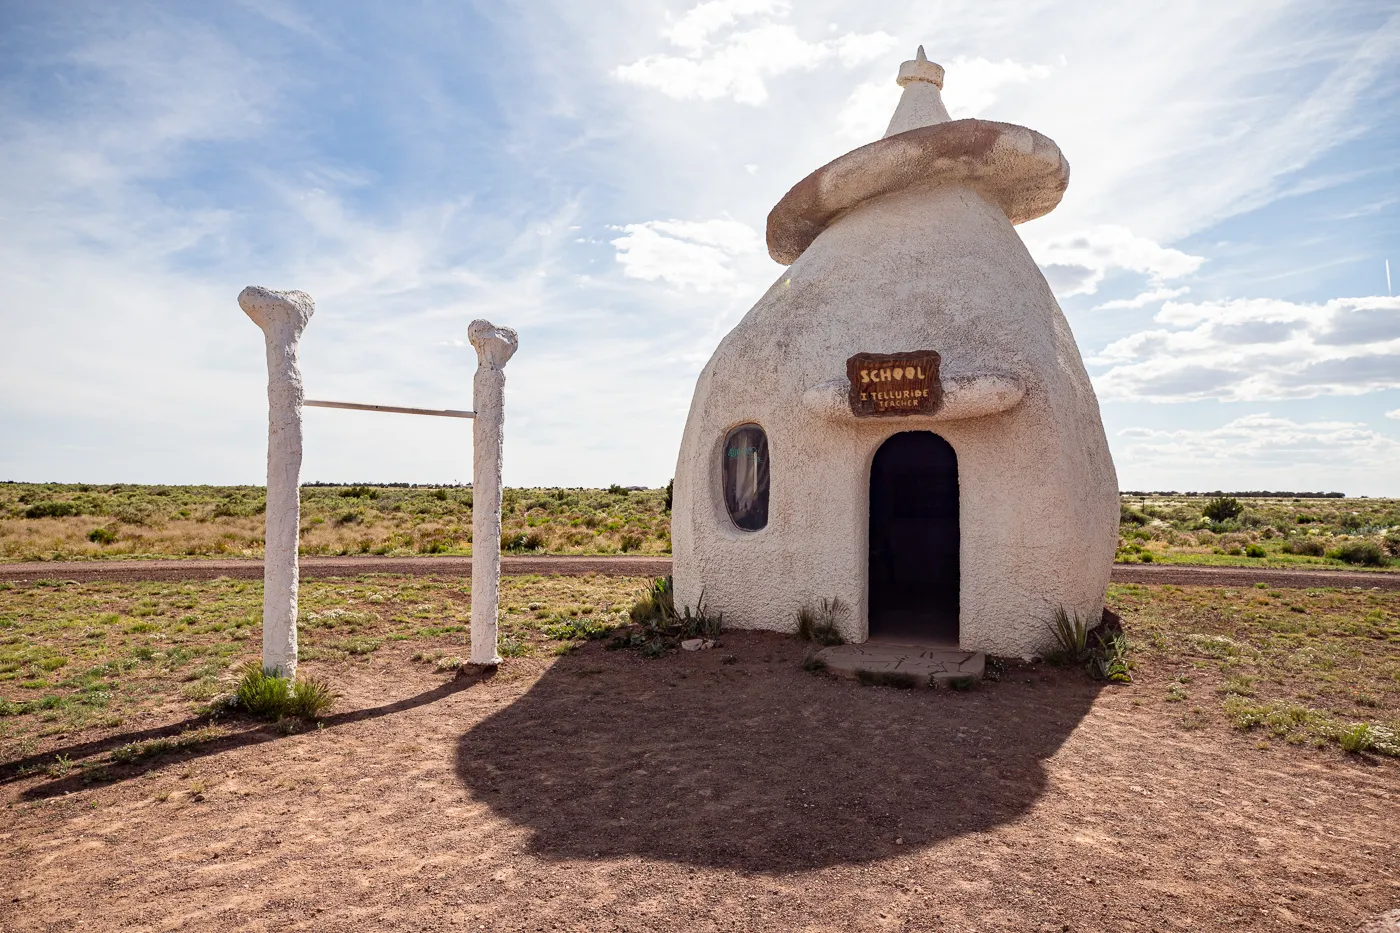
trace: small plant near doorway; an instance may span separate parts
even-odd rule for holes
[[[804,605],[797,613],[797,632],[799,639],[823,646],[833,646],[845,643],[845,638],[840,624],[848,615],[848,608],[838,596],[830,599],[823,598],[814,606],[810,604]]]
[[[1100,621],[1092,625],[1092,617],[1085,618],[1059,607],[1049,628],[1055,640],[1055,648],[1046,653],[1045,659],[1048,663],[1060,666],[1083,666],[1092,678],[1114,683],[1130,683],[1132,679],[1128,657],[1129,643],[1117,616],[1106,612]]]
[[[615,635],[607,646],[610,650],[627,649],[638,650],[646,658],[658,658],[679,647],[682,641],[698,638],[714,644],[723,629],[723,613],[713,613],[705,606],[703,590],[694,611],[689,605],[678,611],[675,606],[673,581],[670,576],[656,579],[639,597],[629,612],[629,616],[636,629]]]
[[[1090,640],[1091,622],[1077,613],[1070,613],[1060,606],[1055,613],[1053,621],[1049,627],[1055,641],[1055,648],[1046,654],[1045,660],[1049,663],[1057,665],[1071,665],[1088,663],[1091,656]]]

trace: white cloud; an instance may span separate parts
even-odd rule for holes
[[[1122,470],[1177,480],[1155,488],[1191,488],[1182,480],[1199,474],[1236,488],[1300,488],[1300,477],[1325,476],[1330,484],[1368,482],[1373,485],[1378,471],[1393,470],[1400,459],[1400,442],[1358,423],[1339,421],[1297,421],[1264,413],[1248,415],[1216,428],[1202,430],[1131,428],[1117,433],[1124,440],[1116,454]]]
[[[685,51],[683,55],[653,54],[612,71],[617,79],[657,90],[673,98],[709,100],[727,98],[750,105],[764,104],[769,95],[763,78],[799,70],[810,70],[835,58],[848,68],[877,57],[893,46],[894,38],[882,32],[844,34],[832,40],[807,42],[793,26],[766,21],[746,30],[734,30],[712,48],[711,34],[734,24],[742,17],[769,14],[780,17],[789,11],[786,3],[766,3],[761,0],[712,0],[694,7],[663,35]]]
[[[1395,409],[1385,413],[1385,416],[1390,419],[1400,420],[1400,409]]]
[[[700,292],[732,289],[742,284],[734,268],[735,258],[762,254],[764,247],[763,240],[753,228],[735,220],[715,219],[701,222],[672,220],[629,224],[621,228],[624,235],[611,241],[625,276],[650,281],[663,280],[679,288],[689,286]]]
[[[1355,395],[1400,386],[1400,298],[1372,297],[1334,300],[1321,304],[1298,304],[1276,299],[1245,299],[1199,303],[1166,303],[1153,320],[1163,326],[1113,341],[1089,362],[1110,367],[1093,381],[1101,396],[1110,400],[1177,402],[1196,400],[1251,401],[1308,398],[1326,395]]]
[[[702,49],[707,43],[711,34],[734,23],[741,18],[763,14],[786,13],[789,9],[789,3],[784,0],[711,0],[691,8],[670,28],[662,32],[673,44],[692,50]]]
[[[997,63],[983,58],[954,58],[947,67],[943,97],[951,117],[955,119],[979,116],[996,102],[1003,86],[1028,82],[1049,77],[1052,69],[1047,66],[1021,63],[1007,59]]]
[[[856,86],[837,116],[838,131],[842,137],[863,143],[870,142],[880,138],[887,127],[900,98],[901,90],[893,81],[887,78]]]
[[[1162,246],[1150,239],[1136,235],[1127,227],[1116,225],[1100,225],[1038,242],[1032,240],[1028,245],[1054,291],[1062,298],[1082,294],[1093,294],[1110,271],[1122,269],[1146,275],[1150,285],[1158,289],[1164,281],[1195,273],[1205,258]]]
[[[1092,310],[1127,310],[1139,308],[1161,301],[1178,297],[1189,293],[1190,289],[1186,286],[1177,288],[1157,288],[1142,292],[1132,298],[1111,300],[1098,305]]]

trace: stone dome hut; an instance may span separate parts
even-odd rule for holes
[[[681,446],[674,487],[673,568],[677,603],[720,610],[728,627],[793,631],[800,606],[836,597],[848,608],[842,623],[847,641],[946,646],[1007,656],[1033,657],[1052,643],[1047,627],[1057,609],[1098,619],[1117,541],[1117,481],[1093,390],[1067,321],[1013,225],[1044,215],[1058,204],[1068,184],[1069,166],[1052,140],[1026,127],[977,119],[951,120],[941,100],[944,71],[920,50],[899,71],[903,94],[885,137],[822,166],[791,189],[768,216],[767,243],[773,259],[790,267],[720,344],[698,379]]]

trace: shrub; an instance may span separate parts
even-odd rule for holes
[[[671,478],[665,488],[664,510],[668,513],[672,511],[674,478]]]
[[[1393,557],[1400,557],[1400,530],[1392,530],[1385,535],[1384,542],[1384,547],[1388,554]]]
[[[1091,629],[1090,620],[1082,618],[1076,613],[1068,613],[1062,606],[1056,610],[1053,622],[1048,626],[1055,641],[1055,648],[1046,654],[1046,660],[1053,664],[1081,664],[1090,660],[1091,652],[1089,634]]]
[[[617,484],[613,484],[608,487],[607,492],[612,495],[625,496],[630,494],[629,490]]]
[[[671,577],[656,578],[632,606],[629,615],[632,622],[640,624],[649,619],[671,617],[675,615],[673,586]]]
[[[546,544],[546,539],[541,533],[537,532],[522,533],[502,537],[502,550],[519,553],[524,552],[537,551],[543,549]]]
[[[1217,497],[1209,501],[1203,509],[1203,515],[1213,522],[1223,522],[1240,516],[1243,512],[1243,505],[1234,497]]]
[[[379,491],[370,487],[364,486],[352,486],[340,490],[339,495],[345,498],[362,498],[377,499],[379,496]]]
[[[79,510],[72,502],[41,502],[29,506],[24,513],[24,517],[31,519],[47,517],[63,517],[77,515]]]
[[[255,716],[271,718],[280,717],[287,706],[291,693],[289,681],[272,670],[264,669],[259,662],[250,662],[240,679],[234,695],[235,704]]]
[[[621,536],[620,545],[620,550],[624,553],[639,550],[642,546],[643,542],[643,538],[638,535],[629,534]]]
[[[1252,558],[1263,558],[1267,556],[1267,551],[1261,545],[1255,544],[1250,544],[1245,549],[1245,556]]]
[[[334,704],[338,696],[328,682],[322,679],[311,677],[300,678],[292,685],[291,693],[284,710],[286,714],[309,720],[317,718]]]
[[[1283,549],[1286,553],[1313,556],[1323,556],[1325,549],[1323,542],[1319,539],[1307,537],[1294,537],[1285,542]]]
[[[1370,541],[1351,541],[1343,544],[1329,555],[1348,564],[1370,566],[1384,566],[1386,562],[1385,555],[1375,543]]]
[[[89,532],[87,536],[89,541],[103,546],[113,543],[117,538],[117,533],[107,527],[98,527]]]
[[[823,598],[816,606],[804,605],[799,611],[797,617],[797,635],[801,640],[827,646],[839,645],[845,642],[839,622],[847,616],[847,606],[837,597],[829,599]]]
[[[321,714],[333,704],[338,696],[326,681],[311,677],[299,678],[294,682],[274,671],[263,668],[259,662],[251,662],[244,668],[233,697],[232,705],[260,718],[279,719],[289,716],[311,719]]]
[[[1090,663],[1090,672],[1096,679],[1105,680],[1111,683],[1132,683],[1128,660],[1129,643],[1127,637],[1120,631],[1100,636],[1094,640],[1098,643],[1091,646],[1092,656]]]
[[[1125,524],[1135,524],[1141,526],[1148,524],[1150,518],[1142,512],[1134,510],[1125,504],[1120,505],[1120,506],[1120,523]]]
[[[687,605],[679,612],[675,609],[672,577],[657,578],[647,590],[642,593],[630,611],[631,621],[640,627],[640,631],[614,637],[608,648],[612,649],[629,648],[639,649],[643,657],[656,658],[679,646],[681,641],[693,638],[717,639],[723,628],[722,613],[711,613],[704,605],[703,590],[694,611]]]
[[[1358,723],[1348,728],[1341,729],[1337,734],[1337,740],[1344,751],[1354,754],[1358,754],[1369,750],[1374,744],[1371,733],[1371,727],[1365,723]]]

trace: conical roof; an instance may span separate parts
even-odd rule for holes
[[[1023,126],[979,119],[951,120],[941,97],[945,69],[928,60],[921,45],[914,59],[902,64],[896,81],[905,89],[884,138],[843,155],[818,169],[794,186],[769,213],[766,236],[771,257],[781,264],[791,264],[838,217],[866,200],[917,185],[961,184],[973,187],[1002,208],[1011,223],[1018,224],[1042,216],[1057,206],[1067,187],[1070,167],[1055,143],[1044,135]]]

